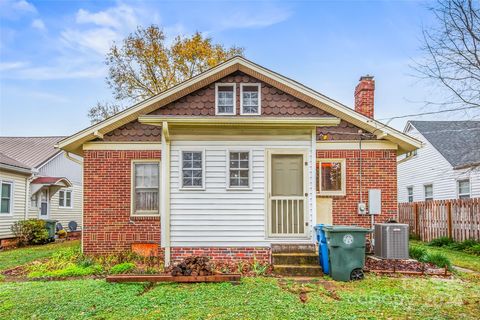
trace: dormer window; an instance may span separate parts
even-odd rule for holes
[[[241,115],[261,115],[261,108],[260,103],[261,99],[260,94],[261,85],[257,83],[246,83],[241,85]]]
[[[235,115],[235,109],[236,111],[235,104],[235,84],[221,83],[216,83],[216,115]]]

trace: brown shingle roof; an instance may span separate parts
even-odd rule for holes
[[[0,153],[18,162],[31,168],[36,168],[38,167],[53,156],[62,151],[54,148],[54,144],[66,137],[60,136],[51,136],[49,137],[0,137]]]

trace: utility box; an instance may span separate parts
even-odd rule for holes
[[[369,189],[368,192],[368,214],[373,215],[377,215],[381,214],[381,210],[382,206],[381,205],[381,189]]]
[[[381,224],[375,224],[374,228],[375,250],[375,256],[385,259],[409,259],[408,240],[409,242],[409,228],[408,224],[388,223]]]

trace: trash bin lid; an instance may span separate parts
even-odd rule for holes
[[[371,232],[374,230],[357,226],[351,226],[336,225],[332,226],[324,226],[322,230],[327,231],[331,233],[334,232],[354,232],[358,231],[363,232]]]

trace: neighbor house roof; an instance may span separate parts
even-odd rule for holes
[[[446,160],[455,168],[462,168],[480,164],[480,121],[410,121],[409,123],[415,127],[435,149],[439,151]]]
[[[66,137],[60,136],[51,136],[49,137],[0,137],[0,153],[9,158],[30,168],[37,168],[40,166],[52,157],[62,151],[55,148],[56,143]]]
[[[28,166],[16,160],[11,158],[4,154],[0,152],[0,168],[8,170],[17,171],[23,173],[30,173],[32,169]]]
[[[254,63],[242,57],[237,56],[210,69],[163,92],[141,102],[105,120],[87,128],[59,142],[58,146],[67,151],[82,154],[82,145],[86,142],[103,137],[103,135],[115,129],[174,101],[205,86],[217,81],[234,72],[239,71],[258,79],[331,114],[355,125],[382,138],[398,144],[400,153],[414,150],[420,147],[421,143],[417,140],[380,122],[365,116],[334,100],[297,82]]]

